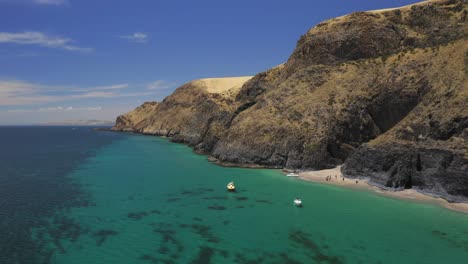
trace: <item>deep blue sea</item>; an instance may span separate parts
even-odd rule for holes
[[[70,264],[131,263],[291,263],[328,263],[332,264],[357,263],[468,263],[468,215],[451,211],[433,204],[419,203],[394,199],[367,192],[303,181],[286,177],[277,170],[226,168],[209,163],[206,157],[195,154],[189,147],[157,137],[99,131],[89,127],[0,127],[0,264],[21,263],[29,264],[44,263]],[[234,180],[239,190],[235,193],[226,192],[226,183]],[[299,195],[305,204],[303,208],[293,207],[292,200]]]
[[[74,207],[87,207],[92,200],[83,188],[76,181],[68,176],[72,171],[76,170],[91,157],[95,156],[97,151],[115,141],[123,138],[124,134],[108,133],[97,133],[92,128],[86,127],[75,128],[69,127],[25,127],[0,127],[0,263],[47,263],[48,252],[42,252],[45,241],[32,238],[32,229],[36,227],[46,228],[51,232],[56,234],[57,239],[61,237],[73,236],[73,229],[79,228],[77,223],[70,219],[56,215],[57,212]],[[50,218],[54,218],[55,223],[48,222]],[[57,230],[57,224],[62,225]]]

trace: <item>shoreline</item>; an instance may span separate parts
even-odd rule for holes
[[[340,168],[342,166],[337,166],[336,168],[323,170],[299,172],[299,179],[324,184],[326,184],[367,191],[380,195],[393,198],[418,202],[435,204],[451,210],[463,213],[468,214],[468,203],[451,203],[442,198],[436,197],[419,192],[414,189],[407,189],[400,191],[389,191],[370,184],[368,179],[359,178],[355,179],[347,178],[342,175]],[[330,180],[326,180],[327,176],[331,176]]]
[[[468,214],[468,203],[451,203],[444,199],[439,197],[435,197],[428,194],[421,193],[414,189],[407,189],[400,191],[391,191],[380,188],[377,186],[369,184],[369,180],[364,178],[351,179],[346,177],[342,180],[343,176],[340,170],[341,166],[337,166],[336,168],[330,169],[311,171],[305,171],[299,172],[299,179],[323,184],[327,184],[372,192],[379,195],[409,201],[435,204],[444,208],[462,213]],[[208,154],[198,153],[193,151],[199,155],[206,155],[208,161],[219,166],[226,167],[231,167],[257,169],[282,169],[278,168],[265,166],[254,164],[240,164],[236,163],[222,162]],[[187,145],[185,142],[179,142],[171,140],[171,137],[148,133],[144,133],[133,131],[116,130],[111,128],[111,129],[99,130],[102,131],[136,134],[146,136],[154,136],[162,138],[167,138],[172,142]],[[326,181],[327,175],[332,175],[332,179],[330,181]],[[286,172],[290,171],[283,168],[282,171]]]

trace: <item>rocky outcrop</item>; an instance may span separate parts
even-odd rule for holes
[[[146,103],[132,111],[124,115],[119,116],[113,129],[119,131],[132,131],[140,133],[170,137],[173,141],[185,143],[193,147],[200,153],[209,153],[232,119],[232,115],[235,110],[234,98],[245,82],[252,77],[246,77],[224,78],[211,78],[198,80],[190,82],[180,87],[172,94],[159,103],[152,102]]]
[[[393,144],[387,143],[377,146],[368,146],[360,149],[351,155],[346,162],[343,171],[348,177],[369,177],[374,184],[382,188],[393,190],[399,190],[411,188],[437,196],[442,197],[450,201],[468,201],[468,179],[467,175],[468,165],[468,159],[461,153],[440,149],[423,148],[418,146],[406,144]]]
[[[139,131],[137,127],[144,127],[148,125],[148,122],[158,105],[158,102],[146,102],[129,113],[117,117],[115,125],[112,128],[112,130],[119,131],[128,131],[133,132]]]
[[[162,102],[147,106],[148,110],[137,109],[118,118],[114,129],[168,136],[177,141],[187,143],[200,152],[209,154],[220,162],[281,168],[318,169],[329,168],[345,162],[343,173],[349,177],[368,177],[376,184],[392,189],[417,188],[454,200],[468,197],[467,152],[468,89],[466,80],[468,57],[467,22],[467,4],[461,0],[435,0],[396,9],[355,13],[323,22],[310,30],[299,40],[296,48],[287,62],[253,77],[239,79],[237,85],[228,85],[220,79],[209,79],[191,82],[179,88]]]

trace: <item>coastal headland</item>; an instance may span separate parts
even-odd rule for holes
[[[468,201],[468,106],[467,57],[468,8],[465,0],[431,0],[404,7],[378,11],[358,12],[319,23],[299,38],[296,47],[286,62],[252,77],[207,78],[186,83],[160,102],[147,102],[130,112],[118,117],[113,130],[169,137],[173,141],[187,144],[199,153],[208,155],[219,163],[240,166],[306,170],[328,170],[341,165],[341,172],[346,179],[365,178],[369,183],[401,194],[419,192],[459,203]]]

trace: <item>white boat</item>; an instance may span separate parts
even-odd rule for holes
[[[299,175],[293,172],[289,173],[285,176],[290,177],[298,177]]]
[[[227,184],[227,190],[231,192],[234,192],[235,191],[235,187],[234,182],[231,182]]]
[[[297,198],[295,198],[294,201],[294,205],[298,207],[301,207],[302,206],[302,202],[301,199]]]

